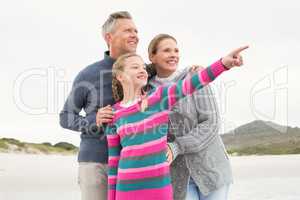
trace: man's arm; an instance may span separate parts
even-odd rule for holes
[[[82,109],[86,106],[88,92],[89,92],[90,83],[86,82],[84,78],[84,75],[81,71],[75,79],[70,93],[64,105],[63,109],[60,113],[60,125],[64,128],[69,129],[75,131],[88,132],[89,130],[92,131],[96,132],[97,131],[96,120],[96,111],[90,113],[85,117],[79,114]]]

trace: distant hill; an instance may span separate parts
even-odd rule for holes
[[[294,128],[287,126],[282,126],[272,122],[257,120],[241,126],[228,133],[221,135],[224,143],[229,154],[236,155],[264,155],[269,154],[269,155],[292,154],[300,154],[300,128],[296,127]],[[0,138],[0,152],[26,153],[41,154],[74,154],[78,152],[78,147],[66,142],[61,142],[53,145],[50,143],[42,143],[38,144],[34,143],[21,142],[15,139],[9,138]]]
[[[266,121],[257,120],[250,123],[241,126],[226,134],[221,135],[222,138],[227,150],[229,154],[245,155],[249,155],[256,154],[260,155],[269,154],[300,154],[300,129],[296,127],[294,128],[287,126],[282,126],[272,122]]]
[[[0,152],[9,153],[19,153],[40,154],[73,154],[77,152],[78,148],[72,144],[64,142],[60,142],[56,144],[52,145],[51,143],[39,143],[41,144],[36,143],[32,143],[22,142],[18,140],[11,138],[0,138]]]

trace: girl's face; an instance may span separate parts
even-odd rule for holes
[[[156,69],[158,73],[162,72],[166,74],[170,74],[176,71],[178,65],[179,59],[179,50],[177,46],[177,43],[172,39],[168,38],[163,40],[158,44],[156,54],[153,54],[150,58],[151,62],[156,65]]]
[[[128,58],[124,61],[124,67],[123,72],[120,73],[117,77],[120,82],[129,86],[131,85],[135,88],[140,88],[144,87],[147,83],[148,77],[147,71],[146,70],[144,61],[139,57],[137,56],[133,56]]]

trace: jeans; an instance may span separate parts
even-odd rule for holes
[[[79,162],[79,174],[78,181],[81,191],[81,200],[107,200],[107,164],[96,163],[88,162]]]
[[[205,196],[202,194],[198,187],[195,183],[193,179],[191,178],[189,182],[186,200],[227,200],[228,198],[229,185],[225,185],[222,187],[210,193],[209,195]]]

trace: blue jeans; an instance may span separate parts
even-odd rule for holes
[[[210,193],[209,195],[205,196],[202,194],[198,187],[195,183],[193,179],[191,178],[189,182],[186,200],[227,200],[228,197],[229,185],[226,185]]]

